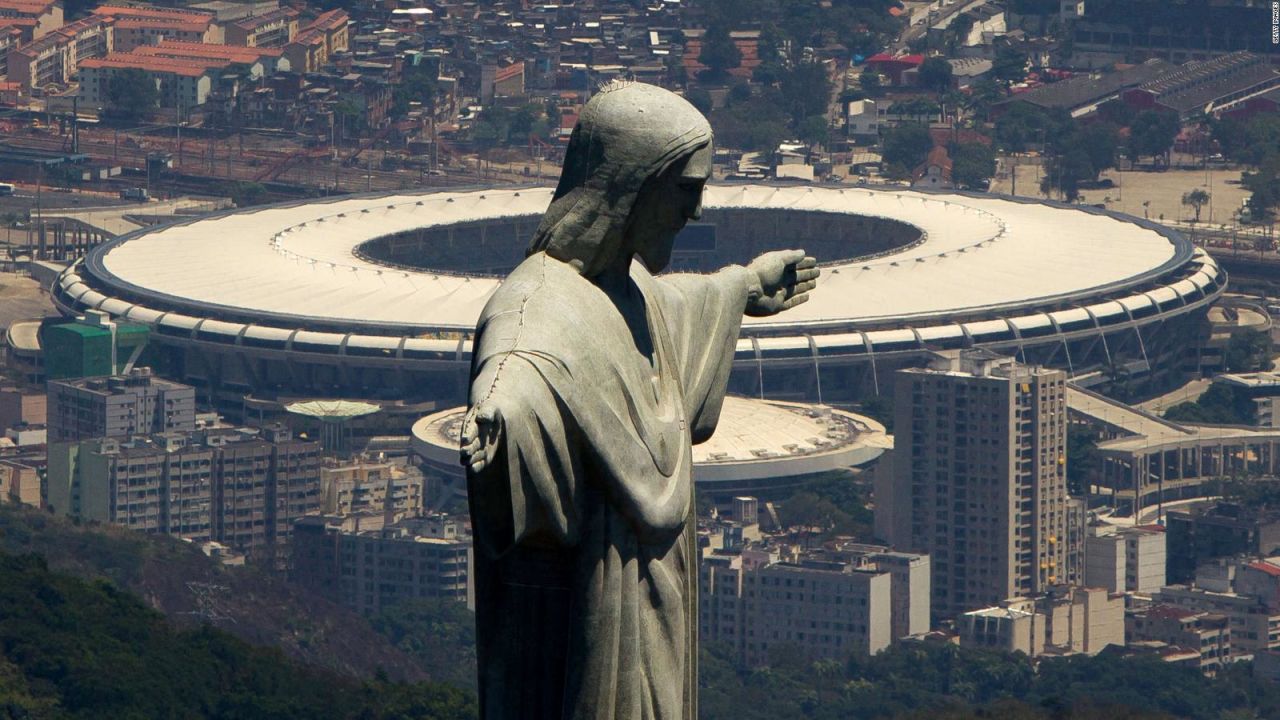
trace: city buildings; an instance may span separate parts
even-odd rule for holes
[[[212,13],[151,6],[126,6],[104,5],[96,8],[91,15],[101,18],[108,18],[114,20],[114,51],[127,54],[139,46],[152,45],[164,40],[173,40],[189,42],[215,44],[222,42],[222,32]]]
[[[965,613],[960,616],[957,624],[961,645],[987,648],[1009,652],[1021,652],[1032,657],[1047,654],[1067,655],[1078,654],[1095,655],[1110,646],[1123,646],[1125,642],[1125,608],[1123,596],[1101,588],[1058,586],[1035,598],[1010,598],[995,606]]]
[[[323,512],[330,515],[382,514],[394,520],[419,516],[423,511],[424,478],[421,472],[416,468],[385,461],[378,461],[365,458],[357,458],[351,462],[327,460],[320,470]]]
[[[744,663],[765,664],[773,650],[785,646],[797,648],[808,657],[842,659],[851,654],[875,654],[897,639],[927,632],[929,628],[929,557],[895,552],[882,547],[843,542],[808,551],[751,542],[704,556],[701,567],[700,633],[703,640],[727,644]],[[728,533],[739,538],[750,533]]]
[[[1040,594],[1053,585],[1079,583],[1083,572],[1082,508],[1067,495],[1065,469],[1066,407],[1065,372],[1026,366],[984,351],[955,351],[935,355],[929,367],[898,371],[895,382],[896,400],[894,474],[876,475],[877,513],[887,514],[876,526],[887,529],[892,547],[930,555],[933,571],[933,611],[939,618],[991,606],[1008,598]]]
[[[351,515],[346,517],[314,516],[300,519],[295,526],[292,578],[299,583],[362,613],[371,614],[402,601],[418,598],[448,599],[473,605],[473,591],[471,587],[471,542],[463,523],[455,518],[438,515],[385,524],[381,515]]]
[[[284,427],[273,426],[261,429],[223,429],[106,437],[50,445],[48,457],[47,504],[53,512],[80,519],[112,523],[147,533],[171,535],[198,542],[215,540],[264,563],[285,565],[294,521],[321,511],[319,443],[297,439]]]
[[[49,381],[47,418],[49,442],[70,442],[95,438],[116,438],[171,431],[190,431],[195,429],[195,392],[192,387],[153,376],[149,368],[134,368],[128,375],[107,377]]]
[[[291,8],[279,8],[266,13],[240,19],[226,25],[224,31],[226,44],[250,47],[279,47],[293,40],[298,32],[298,12]]]
[[[1160,642],[1195,653],[1198,657],[1194,665],[1204,673],[1212,676],[1230,658],[1232,638],[1229,619],[1222,614],[1192,610],[1164,604],[1157,604],[1147,607],[1128,610],[1125,619],[1126,637],[1130,643],[1148,641]]]
[[[1192,510],[1170,510],[1166,514],[1168,553],[1168,581],[1176,583],[1185,583],[1192,579],[1201,563],[1212,559],[1243,555],[1258,557],[1268,557],[1280,552],[1280,513],[1264,507],[1251,507],[1229,502],[1219,502],[1209,506]]]
[[[41,480],[39,468],[34,465],[19,459],[0,459],[0,503],[9,503],[22,504],[37,508],[41,507]]]
[[[1090,528],[1085,540],[1085,568],[1083,581],[1086,586],[1105,588],[1112,592],[1131,592],[1147,594],[1157,591],[1166,584],[1166,538],[1164,528],[1159,526],[1127,528],[1119,528],[1109,525],[1099,525]]]
[[[10,50],[7,56],[7,80],[18,84],[28,94],[35,88],[44,88],[49,85],[64,86],[77,74],[81,63],[89,59],[105,56],[114,49],[114,21],[108,17],[92,16],[64,25],[32,42],[20,45]]]

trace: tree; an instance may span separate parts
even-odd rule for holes
[[[1252,193],[1249,199],[1250,213],[1254,220],[1264,221],[1270,216],[1272,208],[1280,203],[1280,150],[1274,150],[1265,157],[1256,171],[1242,173],[1242,185]]]
[[[733,41],[727,28],[721,23],[708,28],[703,38],[703,44],[697,60],[707,67],[709,77],[713,79],[721,79],[726,76],[728,70],[739,67],[742,59],[741,52]]]
[[[797,131],[800,138],[809,145],[826,145],[829,139],[829,124],[825,115],[811,115],[800,123]]]
[[[145,71],[135,68],[127,68],[112,74],[107,85],[107,110],[110,115],[132,121],[148,116],[159,104],[159,93],[155,81]]]
[[[1161,112],[1147,109],[1137,115],[1130,127],[1129,152],[1134,159],[1146,156],[1156,157],[1165,155],[1172,145],[1179,131],[1180,127],[1177,114],[1172,112]]]
[[[996,168],[995,152],[987,145],[975,142],[953,144],[949,151],[952,162],[952,180],[961,189],[984,189],[989,186],[990,178],[994,176]]]
[[[1088,151],[1079,146],[1068,149],[1064,154],[1053,156],[1050,160],[1045,174],[1041,182],[1041,192],[1048,196],[1056,188],[1065,201],[1074,202],[1079,198],[1079,187],[1081,182],[1096,177],[1096,172],[1091,163]]]
[[[422,107],[431,110],[435,108],[435,98],[437,90],[437,79],[427,66],[410,66],[404,69],[400,83],[394,88],[393,97],[392,114],[399,117],[404,116],[411,108],[414,102],[421,103]]]
[[[1198,188],[1183,194],[1181,201],[1183,205],[1194,207],[1195,218],[1195,222],[1199,222],[1201,215],[1201,208],[1210,201],[1209,193],[1202,189]]]
[[[918,125],[904,125],[884,133],[882,159],[886,165],[897,166],[909,172],[924,162],[933,146],[933,141],[927,129]]]
[[[1008,83],[1022,80],[1026,74],[1026,65],[1028,57],[1024,51],[1008,46],[1003,46],[997,49],[991,72],[993,78],[999,81]]]
[[[859,76],[859,85],[868,96],[873,98],[878,97],[882,92],[882,87],[880,78],[877,72],[874,71],[870,65],[866,65]]]
[[[935,56],[925,59],[918,70],[918,81],[922,86],[932,89],[938,93],[943,93],[950,89],[952,81],[952,67],[944,58]]]
[[[1091,123],[1080,128],[1070,136],[1069,146],[1083,147],[1087,152],[1094,175],[1091,179],[1095,179],[1103,170],[1114,167],[1119,140],[1119,131],[1115,125],[1105,121]]]
[[[705,115],[710,115],[714,105],[712,97],[708,91],[700,87],[697,87],[686,90],[685,97],[697,110]]]
[[[795,123],[801,123],[806,118],[827,112],[832,92],[832,84],[823,65],[816,62],[807,62],[798,64],[781,78],[780,89],[788,111]]]

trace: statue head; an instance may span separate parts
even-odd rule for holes
[[[540,251],[577,267],[584,276],[594,276],[619,259],[638,255],[651,271],[658,272],[669,262],[673,239],[686,222],[700,214],[702,190],[711,170],[712,131],[706,119],[682,97],[653,85],[617,82],[605,86],[584,106],[569,143],[560,180],[551,203],[528,249],[529,255]]]

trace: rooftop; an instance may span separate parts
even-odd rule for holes
[[[223,60],[239,64],[256,62],[265,57],[275,58],[282,56],[283,52],[280,48],[246,47],[229,45],[174,41],[167,40],[153,46],[147,45],[133,49],[132,54],[157,57]]]
[[[1159,59],[1152,59],[1138,65],[1095,76],[1083,75],[1041,86],[1035,89],[1020,93],[997,104],[1021,101],[1048,108],[1073,109],[1087,105],[1115,94],[1124,89],[1134,87],[1170,71],[1175,65]]]
[[[212,70],[224,67],[229,63],[224,60],[202,59],[185,59],[165,57],[157,57],[143,54],[123,53],[112,53],[103,58],[92,58],[81,61],[79,65],[80,69],[138,69],[156,73],[170,74],[189,77],[197,77],[207,74]]]

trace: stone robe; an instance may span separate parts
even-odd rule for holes
[[[734,266],[715,274],[654,276],[634,262],[627,297],[616,301],[566,263],[539,252],[526,259],[506,280],[482,313],[473,350],[471,405],[486,403],[501,410],[501,438],[495,458],[468,482],[474,535],[481,720],[695,720],[697,712],[697,556],[690,444],[709,439],[719,416],[752,273]],[[630,328],[618,304],[642,304],[648,327]]]

